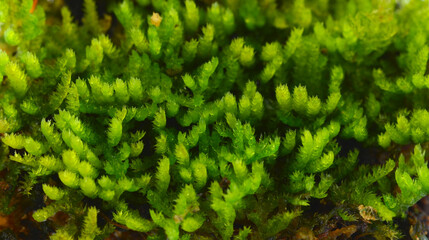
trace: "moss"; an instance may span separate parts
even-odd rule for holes
[[[429,193],[429,172],[425,155],[429,140],[429,78],[427,74],[429,28],[425,24],[429,15],[428,1],[313,0],[267,1],[250,0],[200,1],[185,0],[83,1],[83,19],[76,21],[67,6],[57,2],[21,0],[0,0],[0,131],[1,135],[0,158],[1,182],[14,190],[38,196],[42,190],[47,197],[32,215],[37,222],[53,222],[47,233],[54,239],[103,239],[119,228],[144,233],[148,239],[211,239],[326,238],[372,236],[378,239],[399,239],[404,235],[394,223],[405,216],[407,209]],[[14,203],[14,194],[0,194],[0,213],[9,214],[8,205]],[[61,224],[55,224],[58,212],[65,214],[68,220]],[[99,3],[106,9],[102,18],[98,13]]]

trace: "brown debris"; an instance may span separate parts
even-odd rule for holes
[[[351,237],[357,230],[357,226],[355,225],[349,225],[351,226],[346,226],[339,229],[334,230],[323,234],[318,236],[319,238],[317,239],[322,240],[328,240],[333,239],[334,240],[341,236],[345,236],[346,238],[347,239]]]
[[[366,206],[360,205],[358,208],[360,214],[364,221],[368,222],[369,224],[371,221],[375,221],[379,219],[376,210],[370,206]]]
[[[150,23],[156,27],[159,27],[162,21],[162,17],[157,13],[153,12],[153,14],[150,19]]]
[[[316,239],[312,230],[307,227],[300,227],[295,235],[294,239],[297,240],[314,240]]]

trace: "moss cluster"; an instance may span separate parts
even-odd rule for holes
[[[44,206],[31,215],[37,222],[52,221],[51,217],[60,211],[68,216],[67,221],[48,233],[52,239],[103,239],[119,228],[145,233],[148,239],[259,239],[290,238],[303,239],[371,236],[377,239],[397,239],[403,236],[396,223],[405,216],[407,209],[429,193],[429,170],[425,156],[429,140],[429,76],[426,72],[429,54],[429,2],[425,0],[398,1],[390,0],[221,0],[217,1],[165,0],[83,1],[83,18],[77,21],[63,1],[39,1],[38,6],[30,0],[0,0],[0,164],[1,176],[10,186],[30,196],[40,187],[46,196]],[[10,203],[14,190],[0,195],[0,213],[7,214],[12,211]],[[425,235],[412,230],[418,238]],[[97,4],[105,9],[97,12]]]

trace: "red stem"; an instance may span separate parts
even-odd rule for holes
[[[33,13],[37,6],[38,0],[33,0],[33,4],[31,9],[30,12],[31,13]]]

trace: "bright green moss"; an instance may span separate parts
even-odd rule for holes
[[[399,239],[401,234],[392,220],[404,218],[407,208],[429,193],[429,171],[425,157],[429,139],[429,77],[427,73],[429,28],[429,2],[425,0],[400,1],[388,0],[292,0],[288,1],[230,0],[213,1],[175,0],[111,0],[103,2],[107,15],[100,19],[96,0],[84,0],[82,8],[84,14],[80,25],[66,5],[41,0],[32,14],[30,0],[0,0],[0,171],[5,172],[9,182],[21,175],[24,181],[10,184],[28,194],[43,190],[46,206],[34,212],[33,219],[44,222],[60,210],[72,219],[49,235],[54,239],[103,239],[120,227],[146,233],[149,239],[287,239],[305,234],[322,238],[329,233],[349,230],[343,236],[371,235],[378,239]],[[0,213],[7,213],[11,194],[1,195]],[[97,223],[98,213],[110,219],[103,227]],[[330,213],[317,210],[323,202]],[[334,226],[346,226],[341,231]]]

